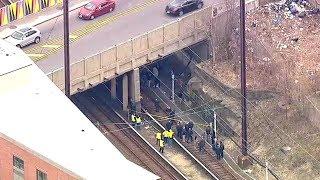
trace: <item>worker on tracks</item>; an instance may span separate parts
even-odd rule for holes
[[[222,142],[223,141],[219,141],[217,144],[216,150],[217,154],[217,159],[221,159],[222,158],[223,160],[223,156],[224,146]]]
[[[131,122],[133,127],[135,127],[136,123],[136,118],[135,114],[132,113],[131,116]]]
[[[210,126],[206,126],[206,130],[205,128],[206,134],[206,139],[209,143],[210,142],[211,132],[211,127]]]
[[[177,135],[180,140],[182,140],[182,132],[183,126],[181,122],[179,121],[177,124],[176,129]]]
[[[200,155],[201,154],[203,154],[205,147],[205,142],[204,137],[200,139],[198,145]]]
[[[164,152],[164,148],[165,144],[164,140],[160,139],[159,143],[160,151],[159,149],[160,153],[163,153]]]
[[[173,140],[174,136],[174,132],[171,128],[168,132],[168,146],[170,146],[171,148]]]
[[[169,121],[167,121],[166,125],[165,123],[166,129],[167,131],[168,129],[168,131],[172,129],[173,123],[173,122],[170,118]]]
[[[136,126],[137,130],[140,130],[141,128],[142,123],[142,119],[141,116],[136,116]]]
[[[169,132],[170,131],[166,130],[162,133],[164,142],[167,143],[168,142]]]
[[[160,145],[160,140],[162,140],[162,136],[161,132],[157,132],[156,135],[157,145]]]
[[[182,142],[185,142],[186,141],[186,137],[187,133],[185,128],[186,127],[182,126],[182,133],[181,131],[182,137]]]
[[[193,129],[192,128],[188,128],[186,132],[186,141],[187,143],[192,142],[193,142]]]

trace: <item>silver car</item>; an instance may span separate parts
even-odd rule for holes
[[[41,38],[41,33],[37,28],[33,27],[24,27],[12,33],[12,35],[5,39],[5,40],[14,45],[20,48],[28,45],[34,43],[39,43]]]

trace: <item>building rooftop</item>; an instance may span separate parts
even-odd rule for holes
[[[1,51],[0,58],[0,107],[1,111],[0,116],[0,134],[22,147],[26,147],[42,159],[59,167],[65,167],[61,170],[70,171],[84,179],[92,180],[113,179],[158,179],[158,176],[127,160],[93,124],[77,108],[20,49],[13,47],[5,42],[0,41],[0,47]]]

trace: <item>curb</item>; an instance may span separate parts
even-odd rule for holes
[[[47,18],[41,20],[41,17],[40,20],[36,18],[35,22],[31,23],[27,23],[20,25],[16,26],[18,27],[25,26],[25,25],[32,26],[37,26],[41,24],[51,20],[60,16],[63,15],[63,11],[61,9],[60,11],[47,16]],[[0,32],[0,38],[3,39],[7,38],[8,37],[13,33],[14,29],[6,28]],[[89,2],[90,1],[85,1],[78,4],[74,5],[70,8],[69,12],[71,12],[80,8]]]

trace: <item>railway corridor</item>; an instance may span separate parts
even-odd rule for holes
[[[159,175],[164,174],[164,173],[159,174],[154,165],[156,163],[151,164],[151,168],[149,167],[150,157],[143,157],[147,153],[138,152],[142,153],[140,158],[136,157],[131,157],[134,155],[132,150],[130,150],[131,145],[126,145],[133,143],[138,136],[131,130],[129,135],[128,133],[125,138],[121,138],[124,143],[119,143],[119,140],[114,138],[109,134],[121,134],[117,136],[124,136],[122,131],[126,131],[130,128],[122,122],[123,127],[116,130],[110,127],[115,125],[117,123],[122,124],[113,120],[116,113],[121,116],[127,118],[127,113],[118,110],[111,116],[109,111],[114,111],[119,103],[111,102],[106,93],[108,91],[107,86],[102,85],[88,91],[92,92],[84,92],[74,96],[78,102],[74,102],[87,116],[93,123],[97,125],[97,122],[108,139],[117,146],[126,157],[137,164]],[[163,157],[166,159],[183,174],[186,179],[195,180],[202,179],[204,180],[215,179],[186,152],[177,144],[173,143],[172,147],[165,146]],[[154,150],[149,149],[149,151],[158,151],[159,149],[156,143],[155,134],[161,128],[149,118],[147,116],[143,116],[145,123],[138,132],[141,136],[153,146]],[[100,106],[100,111],[108,111],[109,117],[107,117],[97,110],[98,108],[94,109],[94,106]],[[160,155],[155,157],[159,158],[152,161],[161,161]],[[166,177],[162,177],[162,179],[168,179],[167,174]],[[93,101],[90,103],[90,99]]]
[[[111,110],[101,106],[91,95],[91,93],[86,92],[80,95],[78,94],[73,97],[73,101],[84,114],[93,122],[100,124],[101,125],[97,125],[101,131],[113,144],[117,146],[124,155],[130,160],[159,176],[163,179],[187,179],[170,164],[159,156],[151,147],[136,134],[134,132],[128,125],[122,122],[121,118],[117,117]]]
[[[187,153],[177,144],[173,143],[172,147],[166,146],[164,152],[163,156],[176,167],[179,171],[185,175],[187,179],[194,180],[202,179],[205,180],[210,179],[214,179],[209,173],[204,170],[202,166],[201,166]],[[139,131],[140,135],[144,137],[155,149],[160,150],[156,142],[155,134],[160,130],[161,132],[161,128],[155,123],[146,115],[142,115],[143,119],[144,119],[145,125],[143,125]],[[97,87],[97,97],[98,99],[107,101],[105,93],[108,91],[107,86],[102,85]],[[128,115],[121,111],[116,111],[124,117]],[[113,107],[117,106],[113,104]]]
[[[220,179],[229,179],[231,180],[240,179],[240,177],[238,177],[234,174],[230,170],[223,161],[218,161],[213,153],[212,149],[208,144],[205,146],[205,150],[204,154],[200,154],[198,150],[197,142],[195,139],[193,142],[189,143],[184,142],[180,141],[183,146],[187,149],[199,160],[213,173]],[[144,93],[143,96],[144,103],[146,107],[152,107],[153,105],[153,100],[149,97],[157,97],[163,100],[158,94],[152,93]],[[168,117],[168,114],[165,113],[166,107],[169,107],[169,105],[163,103],[161,106],[161,110],[159,113],[155,112],[152,108],[148,108],[148,112],[154,114],[159,117]],[[167,121],[160,120],[159,122],[164,126]],[[195,131],[196,135],[194,135],[199,137],[197,138],[200,138],[200,134],[199,134]],[[185,120],[181,119],[181,121],[190,122]],[[180,111],[176,112],[181,114],[179,115],[182,115]]]

